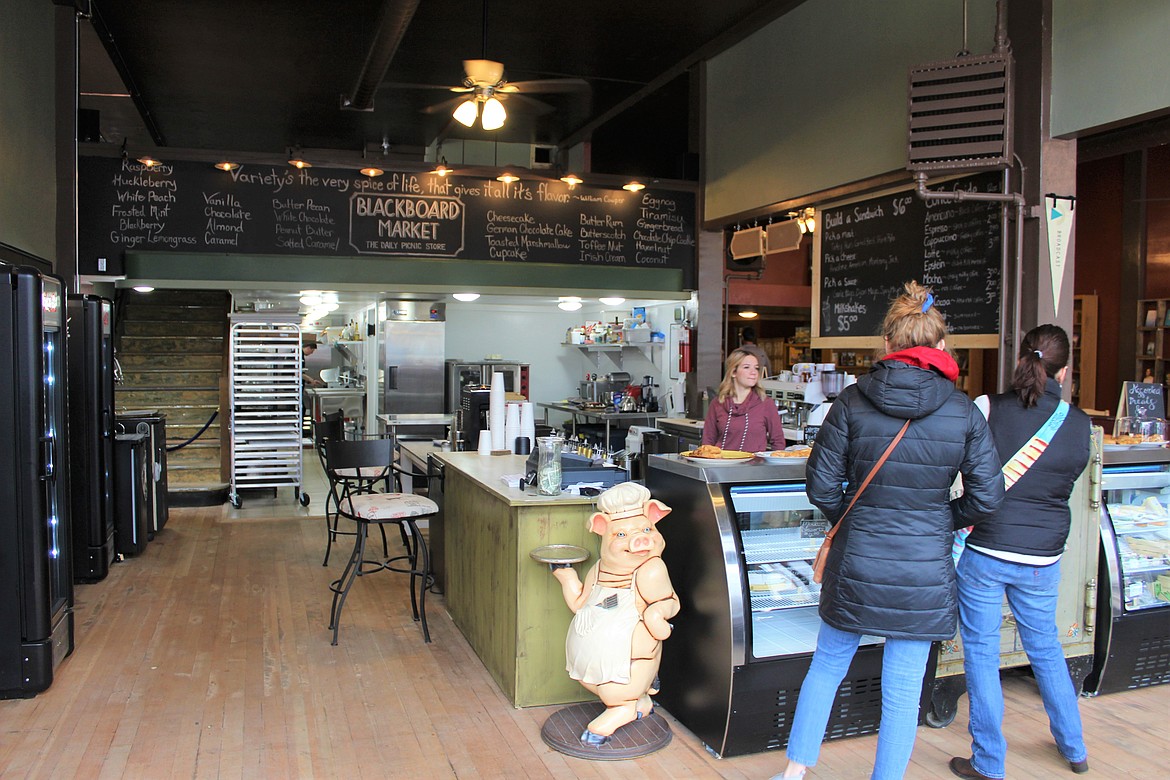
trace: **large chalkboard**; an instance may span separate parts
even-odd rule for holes
[[[227,173],[206,163],[174,162],[149,169],[133,159],[87,157],[79,159],[79,264],[83,273],[120,273],[125,251],[169,251],[244,254],[458,258],[487,261],[556,263],[683,270],[685,287],[693,287],[696,252],[696,199],[693,191],[646,189],[638,193],[579,185],[573,189],[558,180],[505,183],[489,179],[389,171],[376,179],[338,169],[246,165]]]
[[[866,338],[878,334],[890,301],[899,294],[905,281],[916,280],[932,288],[952,335],[998,334],[999,318],[1002,233],[1001,203],[985,201],[924,201],[911,190],[905,190],[820,211],[820,248],[818,268],[815,334],[821,338]],[[998,193],[1002,191],[1002,173],[991,172],[930,186],[934,191],[957,190]]]

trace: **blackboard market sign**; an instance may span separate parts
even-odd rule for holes
[[[814,292],[814,333],[820,346],[871,346],[892,299],[900,294],[905,281],[916,280],[934,289],[935,303],[946,317],[949,332],[958,338],[955,345],[996,346],[998,342],[1001,278],[1002,210],[999,202],[971,200],[923,200],[910,190],[903,190],[822,210]],[[934,191],[1002,192],[1002,174],[991,172],[930,187]]]
[[[374,178],[321,168],[297,170],[247,164],[227,173],[205,163],[173,162],[149,168],[131,159],[84,157],[79,160],[79,247],[82,273],[121,273],[126,251],[336,256],[370,255],[673,269],[682,270],[687,289],[693,287],[696,258],[696,196],[692,190],[644,190],[638,193],[551,181],[502,183],[496,180],[401,171]]]

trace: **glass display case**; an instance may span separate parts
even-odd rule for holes
[[[1098,628],[1093,669],[1084,686],[1090,694],[1110,693],[1170,682],[1170,452],[1162,447],[1107,445],[1102,478],[1101,539],[1098,597]]]
[[[701,739],[709,751],[721,758],[783,748],[787,743],[800,687],[811,660],[820,624],[817,606],[821,587],[812,581],[812,563],[827,531],[827,521],[810,503],[804,489],[804,462],[769,464],[758,459],[736,465],[697,466],[678,454],[648,456],[645,486],[674,511],[657,525],[667,544],[663,555],[682,608],[673,620],[674,632],[664,646],[657,702]],[[876,732],[880,723],[882,638],[865,637],[840,688],[830,714],[826,740]],[[930,705],[928,684],[923,691],[922,712]],[[924,681],[934,678],[933,658]]]

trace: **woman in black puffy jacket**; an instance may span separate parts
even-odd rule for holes
[[[923,679],[931,642],[955,636],[957,597],[951,546],[954,528],[973,525],[998,510],[1004,494],[1000,463],[985,420],[969,399],[954,387],[959,367],[945,349],[946,325],[930,291],[911,281],[890,308],[883,324],[886,354],[870,372],[840,394],[820,430],[806,469],[809,500],[834,524],[841,519],[859,487],[907,419],[910,423],[903,437],[856,502],[835,537],[825,568],[819,609],[822,622],[812,663],[801,689],[787,752],[789,762],[782,777],[803,777],[804,769],[816,762],[835,694],[863,635],[884,637],[881,726],[872,778],[881,780],[903,776],[913,748]],[[950,500],[950,486],[961,472],[965,489],[962,497]]]

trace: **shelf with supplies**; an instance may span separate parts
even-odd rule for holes
[[[610,343],[578,344],[564,343],[563,346],[575,348],[591,359],[595,367],[599,361],[598,354],[606,354],[618,368],[622,367],[623,356],[627,350],[637,350],[653,363],[656,352],[665,346],[665,342],[655,341],[638,343]]]
[[[1098,295],[1078,295],[1074,297],[1073,319],[1071,339],[1071,371],[1072,375],[1071,398],[1073,404],[1082,408],[1095,408],[1096,392],[1098,325]]]
[[[1165,385],[1167,378],[1167,370],[1170,365],[1170,342],[1167,338],[1167,332],[1170,328],[1170,299],[1159,298],[1138,300],[1136,316],[1136,354],[1134,380],[1139,381],[1147,381]]]

